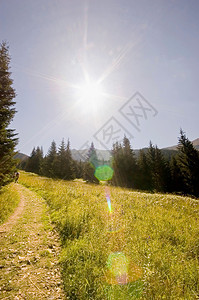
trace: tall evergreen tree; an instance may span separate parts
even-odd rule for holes
[[[75,177],[78,178],[83,178],[84,167],[84,163],[80,160],[81,161],[76,161],[75,159],[74,163],[74,167]]]
[[[117,143],[113,144],[112,153],[112,167],[114,171],[112,180],[111,180],[114,185],[121,186],[125,186],[125,182],[123,176],[123,175],[121,172],[122,165],[123,163],[123,159],[122,146],[119,142],[115,142]]]
[[[43,158],[43,148],[37,147],[36,150],[35,164],[36,162],[35,170],[36,168],[35,173],[36,173],[40,175],[42,174],[42,170]]]
[[[64,139],[63,139],[60,146],[58,150],[57,158],[55,162],[56,174],[58,178],[63,179],[69,180],[74,178],[75,177],[73,163],[70,147],[70,143],[68,139],[67,147],[65,144]]]
[[[167,166],[164,158],[162,154],[160,149],[156,146],[155,146],[150,142],[149,148],[147,154],[148,161],[150,169],[151,175],[152,185],[152,189],[154,189],[158,191],[166,191],[167,189]]]
[[[124,137],[123,141],[123,145],[117,143],[113,145],[112,155],[113,157],[113,165],[114,173],[112,181],[114,184],[127,187],[136,188],[138,179],[137,176],[137,165],[134,153],[129,141],[128,138]]]
[[[198,197],[199,195],[199,152],[195,149],[193,145],[186,136],[184,132],[180,129],[180,134],[178,146],[179,153],[177,159],[178,163],[183,179],[185,192],[189,193]]]
[[[25,171],[30,172],[34,172],[34,159],[36,155],[36,151],[35,147],[34,147],[28,159],[26,164]]]
[[[10,181],[12,177],[12,173],[14,172],[16,166],[16,162],[13,158],[14,154],[14,149],[17,143],[16,135],[12,129],[7,129],[14,116],[16,112],[15,107],[14,109],[15,101],[13,100],[16,96],[15,91],[12,86],[13,82],[11,78],[11,73],[9,72],[10,66],[10,58],[7,45],[4,41],[0,46],[0,187]]]
[[[75,177],[75,171],[74,162],[72,158],[72,155],[70,147],[70,143],[69,138],[67,143],[66,150],[66,154],[67,164],[67,168],[66,179],[71,180],[69,179],[74,179]]]
[[[42,174],[48,177],[54,178],[56,177],[56,173],[55,166],[57,155],[57,150],[55,141],[52,141],[52,142],[47,154],[44,159],[42,167]]]
[[[34,147],[29,158],[28,158],[25,170],[29,172],[32,172],[37,174],[41,174],[43,172],[41,172],[43,161],[43,152],[42,148],[38,147],[35,150],[35,147]]]
[[[144,190],[150,190],[152,189],[152,185],[151,174],[149,163],[147,157],[147,156],[144,151],[145,150],[141,150],[139,151],[138,162],[138,188]]]
[[[137,176],[137,164],[133,150],[131,147],[129,139],[125,136],[123,140],[123,152],[122,150],[123,156],[123,175],[125,179],[127,187],[136,188],[138,179]]]
[[[83,179],[89,182],[94,183],[99,183],[98,179],[96,178],[94,174],[95,174],[95,170],[98,166],[98,160],[95,147],[94,146],[93,142],[92,142],[90,147],[88,151],[86,162],[84,163],[83,174]]]
[[[99,163],[95,147],[94,148],[94,143],[92,142],[90,147],[88,151],[87,157],[87,161],[89,161],[93,167],[93,168],[97,168],[99,164]]]
[[[181,173],[180,166],[178,164],[177,157],[173,155],[170,161],[170,166],[171,182],[170,181],[171,192],[186,192],[186,190],[184,184],[183,177]]]
[[[66,148],[65,143],[63,138],[61,142],[61,143],[58,149],[57,157],[55,162],[55,166],[56,176],[61,179],[65,179],[66,169],[67,168],[66,161]]]

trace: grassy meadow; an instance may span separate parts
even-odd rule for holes
[[[67,299],[99,299],[108,300],[115,299],[119,300],[138,299],[198,299],[199,291],[199,201],[189,198],[172,195],[143,193],[121,188],[92,185],[79,182],[69,182],[49,179],[29,173],[21,172],[19,183],[35,191],[45,199],[48,205],[51,219],[58,229],[62,242],[62,252],[60,261],[62,268],[62,275]],[[111,199],[111,213],[108,208],[106,195]]]
[[[19,203],[20,197],[18,193],[15,188],[15,184],[13,183],[3,187],[0,191],[0,225],[6,221],[11,214],[12,214]]]

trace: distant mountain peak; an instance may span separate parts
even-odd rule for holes
[[[192,141],[192,142],[194,146],[199,146],[199,138],[196,139]]]
[[[192,143],[194,147],[198,150],[199,150],[199,138],[198,138],[194,140],[193,139]],[[162,149],[171,150],[177,150],[178,145],[173,145],[175,146],[172,146],[164,148]]]

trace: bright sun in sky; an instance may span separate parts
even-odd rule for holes
[[[78,85],[77,91],[77,95],[79,100],[79,104],[87,111],[94,110],[100,107],[102,104],[104,96],[103,89],[100,83],[89,80],[88,79],[86,83],[79,86]]]

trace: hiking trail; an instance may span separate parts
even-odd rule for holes
[[[59,262],[60,244],[58,235],[51,223],[47,211],[47,207],[44,199],[28,189],[19,184],[15,184],[20,197],[20,203],[13,215],[9,218],[7,222],[0,226],[0,299],[4,299],[17,300],[22,299],[26,300],[53,299],[65,299],[59,267]]]

